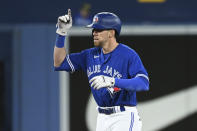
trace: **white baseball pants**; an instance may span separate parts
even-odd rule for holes
[[[102,113],[98,113],[97,120],[97,124],[96,131],[141,131],[142,125],[142,121],[141,121],[136,107],[133,107],[125,106],[125,111],[121,112],[115,113],[108,115]]]

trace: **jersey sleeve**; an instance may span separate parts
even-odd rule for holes
[[[143,65],[143,64],[138,54],[134,51],[135,52],[131,55],[133,56],[130,56],[129,63],[129,76],[132,78],[138,77],[142,77],[147,80],[149,81],[148,73],[147,72]]]
[[[64,60],[59,67],[55,67],[55,71],[61,71],[74,72],[80,70],[81,70],[85,71],[86,67],[86,57],[87,51],[85,50],[78,53],[75,53],[67,54]]]

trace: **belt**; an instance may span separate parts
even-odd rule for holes
[[[101,113],[108,115],[115,113],[121,112],[125,111],[125,107],[123,106],[116,106],[112,107],[98,107],[98,112]]]

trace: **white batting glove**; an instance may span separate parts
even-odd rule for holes
[[[89,82],[90,84],[91,82],[91,87],[93,87],[93,88],[98,90],[99,89],[105,87],[113,87],[115,83],[115,79],[112,77],[105,76],[103,75],[98,75],[100,76],[96,76],[92,78]]]
[[[58,21],[56,25],[57,28],[56,33],[63,36],[66,36],[69,30],[72,26],[72,20],[71,11],[72,10],[68,9],[68,14],[63,16],[58,17]]]

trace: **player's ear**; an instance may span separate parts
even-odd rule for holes
[[[109,38],[115,37],[115,30],[109,30]]]

